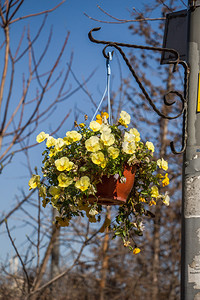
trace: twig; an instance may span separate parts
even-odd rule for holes
[[[164,2],[163,0],[159,0],[159,2],[171,12],[175,11],[171,8],[165,3]]]
[[[7,220],[16,210],[18,210],[19,207],[30,198],[35,191],[36,190],[32,190],[24,199],[15,206],[15,208],[10,211],[5,217],[5,218],[0,221],[0,225],[4,223],[6,219]]]
[[[186,7],[188,7],[184,1],[182,0],[180,0],[182,4]]]
[[[41,25],[38,30],[35,36],[31,42],[32,47],[33,45],[37,40],[40,35],[42,30],[44,27],[47,17],[47,15],[45,15]],[[29,49],[29,45],[28,47],[26,47],[24,51],[15,59],[15,62],[19,61]]]
[[[22,4],[23,4],[24,0],[21,0],[21,1],[15,9],[11,16],[10,17],[7,22],[10,23],[12,22],[10,22],[19,9]],[[16,1],[16,3],[17,3],[17,2]]]
[[[57,233],[57,228],[54,226],[52,235],[49,243],[47,248],[42,262],[38,271],[37,276],[34,281],[33,286],[33,290],[38,290],[38,288],[40,284],[42,277],[46,269],[46,266],[50,256],[52,248],[53,248],[54,243]],[[29,293],[32,294],[32,293],[33,292]]]
[[[28,293],[30,290],[30,282],[28,274],[26,268],[22,259],[12,238],[8,227],[7,221],[6,219],[4,220],[5,222],[8,235],[9,238],[16,253],[21,263],[24,273],[25,274],[28,286]]]
[[[73,269],[73,268],[78,262],[83,251],[85,246],[86,246],[88,242],[87,237],[86,238],[84,243],[83,243],[81,248],[74,262],[71,266],[71,267],[64,271],[58,275],[56,276],[45,284],[40,287],[39,287],[35,290],[30,292],[30,293],[26,299],[26,300],[30,299],[30,297],[34,294],[38,293],[39,292],[53,283],[63,277]]]
[[[0,111],[1,109],[1,108],[3,97],[4,86],[5,84],[7,74],[8,62],[10,46],[10,42],[9,29],[8,27],[5,27],[4,30],[6,42],[5,52],[4,63],[3,71],[1,79],[0,92]]]
[[[167,17],[153,18],[147,18],[131,19],[120,19],[115,17],[104,10],[98,5],[96,6],[106,15],[115,20],[116,21],[105,21],[94,18],[90,16],[86,13],[84,11],[84,15],[90,19],[97,22],[109,24],[122,24],[135,22],[152,21],[165,20],[166,18]]]
[[[83,87],[86,86],[86,82],[85,80],[83,84],[80,83],[80,82],[77,78],[69,65],[68,66],[70,69],[70,71],[74,79],[82,90],[86,93],[89,98],[94,106],[97,107],[96,102],[95,104],[94,100],[91,95],[86,88]],[[94,71],[93,72],[94,74]]]
[[[164,20],[162,21],[166,20],[166,17],[154,18],[143,18],[135,20],[134,18],[134,20],[130,20],[116,21],[117,22],[113,21],[105,21],[97,19],[94,18],[90,16],[85,13],[84,14],[85,16],[94,21],[107,24],[120,24],[131,23],[136,22],[151,21],[155,21]]]
[[[86,82],[88,82],[92,77],[96,71],[95,69],[88,77],[82,85],[78,80],[79,86],[76,88],[71,92],[67,95],[60,99],[59,98],[59,102],[63,101],[70,97],[84,86]]]
[[[57,4],[54,8],[47,10],[37,13],[31,14],[17,18],[11,21],[11,20],[13,16],[13,14],[9,19],[10,24],[11,24],[20,20],[21,20],[32,17],[37,16],[44,14],[50,13],[51,12],[55,10],[65,2],[65,0],[61,1],[58,5]]]

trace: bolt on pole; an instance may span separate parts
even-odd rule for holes
[[[181,264],[182,268],[181,273],[181,300],[200,300],[200,0],[193,1],[189,0],[188,3],[188,55],[187,59],[190,69],[189,87],[188,108],[188,120],[187,129],[188,137],[186,151],[184,156],[183,175],[183,197],[182,220],[182,253]]]

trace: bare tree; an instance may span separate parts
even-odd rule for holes
[[[65,36],[63,43],[57,56],[48,66],[47,70],[41,73],[40,68],[46,57],[52,36],[52,30],[50,30],[46,43],[40,53],[36,53],[37,45],[45,25],[47,14],[58,8],[64,1],[62,1],[54,8],[45,10],[45,11],[19,17],[18,13],[26,0],[11,1],[7,0],[0,6],[0,24],[4,40],[1,45],[0,49],[1,53],[1,64],[3,67],[1,72],[0,87],[0,112],[1,116],[0,133],[0,146],[1,152],[0,157],[1,171],[11,160],[16,153],[35,146],[35,144],[29,144],[30,137],[37,127],[43,121],[53,113],[57,104],[63,101],[68,92],[66,86],[73,55],[71,56],[68,68],[60,68],[60,61],[64,58],[65,51],[69,37],[69,33]],[[28,18],[36,18],[41,15],[45,16],[36,34],[32,36],[30,28],[24,29],[20,38],[13,40],[13,36],[11,33],[14,28],[16,23]],[[46,100],[51,90],[55,85],[58,92],[54,99]],[[68,111],[54,130],[56,132],[68,117],[69,113]],[[16,95],[16,85],[20,85],[21,89]],[[24,65],[23,74],[21,70],[20,64]],[[47,102],[45,106],[41,106],[43,102]]]

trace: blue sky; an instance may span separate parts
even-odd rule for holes
[[[151,1],[121,0],[83,0],[67,0],[64,4],[55,11],[49,14],[44,32],[42,33],[43,38],[37,46],[36,52],[40,53],[43,43],[46,39],[51,26],[53,26],[53,34],[52,43],[48,53],[47,60],[43,67],[46,68],[58,51],[68,31],[70,34],[66,53],[62,60],[63,66],[68,62],[72,51],[74,54],[72,69],[80,82],[84,81],[96,68],[95,74],[87,86],[89,91],[98,104],[105,88],[106,78],[105,59],[102,54],[103,46],[91,43],[88,38],[88,33],[92,28],[102,26],[101,31],[94,34],[97,39],[118,41],[130,43],[138,43],[138,40],[134,40],[134,36],[129,33],[127,24],[122,25],[100,24],[91,20],[84,15],[84,12],[95,18],[105,20],[110,20],[97,7],[98,4],[106,11],[111,14],[122,19],[130,19],[130,13],[134,7],[138,10],[142,9],[143,4],[151,3]],[[1,211],[7,212],[16,204],[16,195],[20,195],[20,190],[28,191],[28,183],[29,177],[24,154],[14,157],[13,162],[5,168],[1,176],[0,188],[1,190]],[[73,110],[76,105],[82,111],[92,117],[94,109],[88,97],[83,91],[79,91],[58,109],[56,117],[48,119],[32,136],[33,142],[40,131],[47,130],[54,127],[56,122],[55,118],[60,119],[62,115],[72,109],[71,115],[60,132],[64,136],[66,131],[71,129],[73,124],[74,118]],[[25,2],[19,14],[22,15],[39,12],[48,8],[54,7],[59,2],[56,0],[46,0],[40,1],[30,0]],[[37,17],[24,20],[11,27],[11,34],[15,40],[19,39],[24,26],[30,26],[31,36],[35,33],[42,21],[42,17]],[[44,148],[44,144],[40,146],[30,152],[30,163],[33,169],[36,165],[40,169],[42,159],[41,152]],[[118,65],[114,55],[111,65],[112,71],[112,88],[115,89],[119,81],[118,74]],[[6,235],[1,235],[1,240],[4,244],[4,248],[0,256],[4,258],[7,251],[11,251],[11,246]],[[25,229],[13,233],[19,243],[25,238],[22,235],[28,234]],[[71,75],[67,85],[74,88],[77,86]],[[12,217],[11,226],[14,226],[19,217],[21,216],[17,215]],[[126,66],[122,62],[122,69],[124,76],[128,73]],[[0,230],[6,230],[2,226]]]

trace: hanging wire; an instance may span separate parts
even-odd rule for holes
[[[111,104],[110,97],[110,77],[111,73],[110,62],[112,59],[112,52],[108,52],[108,58],[106,60],[107,76],[106,87],[102,97],[96,110],[93,116],[92,121],[93,121],[98,112],[107,93],[108,105],[109,124],[111,124],[112,120]]]

